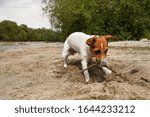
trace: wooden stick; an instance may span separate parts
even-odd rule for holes
[[[90,66],[83,70],[81,71],[83,72],[96,65],[98,64],[96,63],[91,65]]]

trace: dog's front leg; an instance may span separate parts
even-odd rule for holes
[[[88,62],[87,61],[86,59],[82,59],[81,64],[82,62],[82,70],[86,69],[87,67]],[[86,70],[83,72],[85,77],[86,82],[90,81],[89,73],[88,70]]]

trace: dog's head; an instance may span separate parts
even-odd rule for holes
[[[108,49],[108,42],[110,38],[112,38],[114,37],[110,35],[106,35],[104,36],[99,36],[101,37],[95,36],[93,37],[88,39],[86,42],[86,44],[90,46],[90,50],[93,55],[96,59],[98,61],[99,61],[102,66],[107,66],[106,56]]]

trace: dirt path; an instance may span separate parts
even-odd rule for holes
[[[63,62],[61,57],[62,45],[54,43],[52,44],[45,44],[47,45],[42,47],[26,48],[22,48],[3,50],[0,51],[0,99],[150,99],[150,48],[132,48],[112,47],[109,49],[108,56],[109,65],[113,72],[111,76],[103,78],[99,76],[98,71],[95,67],[90,69],[90,74],[93,81],[88,84],[85,83],[83,74],[80,72],[81,70],[80,58],[78,54],[69,58],[69,64],[67,69],[63,69]]]

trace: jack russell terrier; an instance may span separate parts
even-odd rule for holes
[[[100,64],[101,67],[102,65],[103,70],[107,72],[106,75],[111,74],[111,72],[110,70],[106,68],[107,64],[106,56],[108,49],[108,42],[110,38],[112,38],[114,37],[110,35],[100,36],[88,35],[84,33],[80,32],[74,32],[76,33],[72,33],[66,40],[64,44],[64,48],[63,49],[62,54],[64,61],[64,67],[67,68],[67,59],[69,55],[75,55],[73,54],[77,52],[81,55],[81,59],[82,69],[87,69],[87,67],[88,61],[92,59],[92,57],[95,57],[96,59]],[[90,79],[88,70],[85,70],[84,72],[85,80],[88,82]]]

